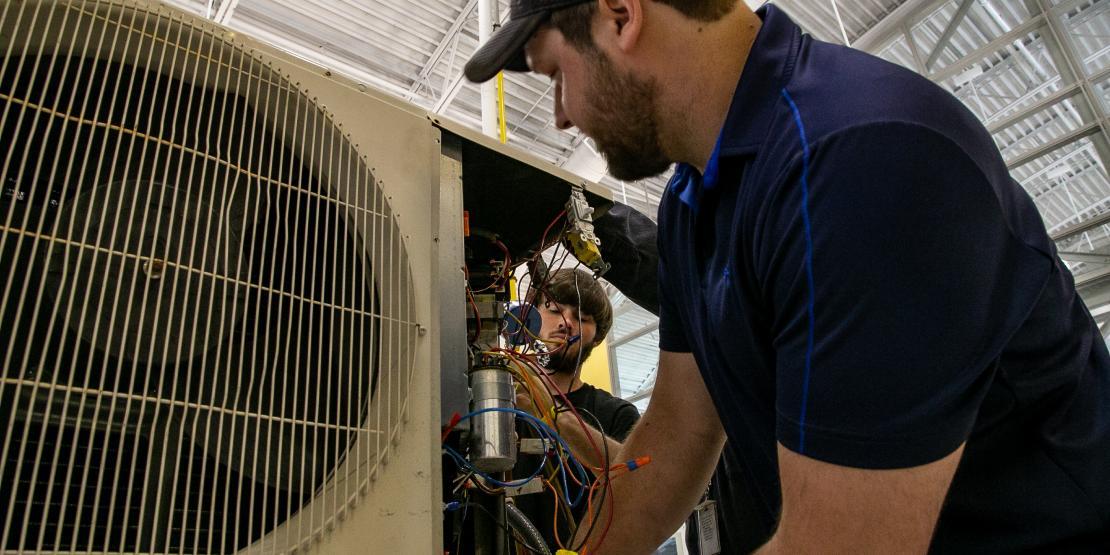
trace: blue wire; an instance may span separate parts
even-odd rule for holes
[[[492,477],[476,468],[460,454],[449,446],[443,446],[447,453],[453,457],[460,467],[465,467],[477,474],[490,483],[500,487],[519,487],[528,483],[541,472],[547,461],[547,455],[545,451],[543,459],[536,471],[526,478],[510,482],[503,482]],[[492,408],[473,412],[459,419],[460,424],[464,420],[485,412],[499,412],[509,410]],[[533,428],[541,437],[545,433],[534,422],[526,420]]]
[[[560,435],[544,422],[531,414],[521,410],[496,407],[492,407],[472,412],[459,418],[458,423],[487,412],[501,412],[514,414],[525,419],[541,437],[551,439],[558,442],[562,447],[567,457],[573,464],[572,470],[576,470],[581,483],[585,484],[588,479],[585,469],[574,456],[569,446]],[[518,487],[527,483],[540,473],[547,461],[546,452],[540,466],[528,478],[512,482],[502,482],[493,478],[479,470],[452,448],[445,446],[446,452],[453,457],[460,466],[468,468],[490,483],[502,487]],[[558,460],[563,479],[564,498],[570,506],[575,507],[580,504],[585,490],[585,485],[580,489],[574,501],[570,500],[569,488],[567,484],[565,464],[560,457]]]
[[[573,462],[580,478],[588,479],[585,469],[577,460],[568,444],[561,437],[557,432],[540,419],[527,412],[517,409],[511,409],[495,407],[478,410],[460,417],[459,422],[461,422],[478,415],[489,412],[498,412],[511,413],[521,417],[528,421],[540,435],[558,442],[566,453],[568,458]]]
[[[443,447],[447,453],[452,456],[461,467],[465,467],[481,477],[488,482],[499,487],[519,487],[528,483],[541,472],[547,460],[546,454],[538,469],[528,477],[523,479],[511,482],[502,482],[475,468],[460,454],[449,446]]]

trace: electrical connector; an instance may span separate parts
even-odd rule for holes
[[[535,455],[542,455],[553,449],[553,446],[549,440],[538,438],[522,438],[519,450],[520,454]]]
[[[651,460],[651,456],[642,456],[627,462],[626,461],[625,465],[630,472],[634,471],[643,466],[650,464]]]
[[[525,484],[520,486],[504,487],[505,496],[510,497],[540,493],[544,491],[543,479],[539,477],[535,477]]]
[[[598,275],[604,274],[611,267],[602,258],[600,247],[601,242],[595,233],[592,217],[594,210],[587,202],[584,188],[580,185],[574,185],[571,190],[571,195],[566,206],[567,221],[568,225],[565,237],[569,247],[574,256]]]

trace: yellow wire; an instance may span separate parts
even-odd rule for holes
[[[497,76],[497,90],[499,115],[500,133],[500,140],[501,144],[507,144],[507,132],[505,116],[504,80],[504,72],[499,72]]]
[[[547,389],[546,385],[538,382],[528,369],[515,357],[507,357],[517,368],[510,367],[511,373],[521,382],[525,385],[533,402],[533,408],[540,413],[537,401],[541,392],[545,393],[554,401],[553,396]],[[503,355],[506,353],[487,351],[482,354],[493,356]],[[543,386],[542,389],[538,386]]]

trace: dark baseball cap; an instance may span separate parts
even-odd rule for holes
[[[495,32],[491,38],[480,48],[474,54],[465,66],[464,75],[472,82],[485,82],[497,75],[501,70],[524,72],[529,71],[523,47],[544,21],[555,11],[592,0],[510,0],[510,17],[506,24]]]

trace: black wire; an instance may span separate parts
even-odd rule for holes
[[[578,324],[577,330],[579,339],[579,346],[575,369],[576,374],[581,370],[582,358],[585,347],[581,340],[583,336],[582,323],[582,300],[578,280],[578,268],[581,264],[580,262],[571,270],[574,276],[575,290],[577,303],[576,304],[577,308],[576,312],[577,316]]]
[[[580,415],[584,415],[590,417],[596,425],[597,430],[601,433],[603,448],[604,458],[602,467],[603,475],[597,478],[603,480],[599,502],[595,513],[591,519],[591,524],[582,540],[581,544],[575,547],[572,551],[578,552],[585,546],[590,536],[593,532],[598,520],[601,516],[607,491],[610,486],[609,476],[610,458],[607,439],[602,425],[597,417],[589,411],[585,409],[576,409]],[[578,528],[578,524],[576,521],[574,528],[575,535],[577,535]],[[587,501],[589,495],[587,491]]]
[[[538,554],[543,552],[539,549],[534,547],[526,542],[517,531],[511,528],[502,522],[485,507],[477,503],[466,502],[461,505],[464,507],[472,506],[481,510],[496,524],[508,533],[520,545],[532,553]]]

